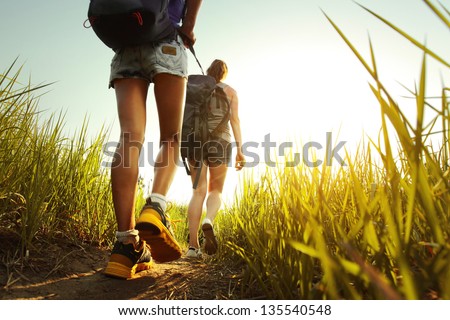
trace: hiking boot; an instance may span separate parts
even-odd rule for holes
[[[169,223],[168,223],[167,218],[159,204],[148,199],[138,219],[135,227],[139,232],[140,237],[146,241],[150,246],[152,255],[155,261],[162,262],[167,262],[179,259],[182,254],[181,248],[171,232]]]
[[[218,245],[214,232],[213,227],[211,223],[208,218],[208,220],[203,222],[202,226],[202,230],[204,235],[205,241],[205,252],[209,255],[215,254],[217,250],[218,246]]]
[[[187,251],[185,256],[188,258],[199,258],[203,255],[202,254],[201,250],[193,247],[189,247],[188,251]]]
[[[138,272],[150,269],[153,263],[150,248],[143,239],[139,241],[137,247],[132,243],[127,244],[117,241],[114,245],[108,264],[104,272],[105,275],[118,278],[129,279],[133,277]]]

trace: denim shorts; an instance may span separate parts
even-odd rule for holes
[[[166,73],[182,77],[187,78],[187,54],[186,49],[180,36],[175,39],[171,39],[160,42],[122,48],[117,50],[111,62],[111,69],[109,87],[114,87],[114,80],[126,78],[138,78],[147,80],[148,82],[152,82],[155,75],[161,73]]]

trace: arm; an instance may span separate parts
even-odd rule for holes
[[[238,98],[237,94],[235,90],[228,86],[227,88],[226,88],[228,92],[226,92],[229,97],[231,97],[231,106],[230,104],[231,112],[230,123],[231,125],[237,148],[235,169],[239,171],[244,167],[245,163],[245,157],[242,151],[242,137],[241,132],[240,121],[238,113]]]
[[[196,40],[194,32],[195,23],[203,0],[186,0],[186,11],[185,15],[183,19],[182,25],[179,30],[183,37],[184,42],[187,47],[194,44]]]

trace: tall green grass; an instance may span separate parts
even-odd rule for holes
[[[36,86],[19,82],[21,67],[14,72],[15,63],[0,75],[0,221],[2,226],[14,231],[20,236],[22,252],[32,245],[37,236],[53,236],[62,235],[75,241],[83,241],[101,244],[112,240],[114,219],[111,197],[109,175],[101,165],[103,154],[102,148],[107,136],[107,130],[101,129],[98,136],[88,141],[87,121],[81,124],[78,132],[69,138],[63,135],[64,117],[61,113],[47,116],[38,109],[39,96],[34,96],[48,85]]]
[[[373,78],[371,89],[379,104],[382,123],[380,140],[362,144],[357,154],[346,158],[347,166],[334,170],[326,165],[312,168],[302,165],[294,167],[280,166],[274,171],[264,174],[257,183],[250,179],[245,182],[243,191],[232,208],[221,219],[223,233],[219,234],[222,245],[222,254],[217,258],[224,262],[230,257],[238,257],[245,267],[241,291],[242,297],[250,297],[258,293],[266,298],[279,299],[420,299],[434,298],[450,299],[450,250],[449,115],[448,88],[443,87],[439,107],[433,106],[425,95],[427,84],[427,61],[431,58],[441,63],[446,70],[450,65],[447,61],[374,12],[363,8],[417,46],[423,53],[420,79],[416,88],[411,90],[416,102],[416,120],[408,119],[380,80],[372,43],[370,61],[366,61],[331,18],[325,16]],[[435,151],[427,145],[434,124],[441,124],[441,144]],[[425,1],[439,19],[449,26],[449,11],[444,8],[440,9]],[[425,124],[425,113],[433,119]]]
[[[382,123],[380,141],[362,142],[357,153],[345,159],[347,166],[335,167],[322,166],[316,167],[279,165],[275,170],[269,170],[255,181],[251,177],[244,182],[234,204],[219,216],[216,225],[221,249],[211,261],[224,265],[231,264],[245,266],[240,280],[240,296],[244,298],[299,299],[410,299],[438,298],[450,299],[450,275],[449,170],[450,134],[448,88],[443,86],[439,107],[432,104],[425,94],[427,86],[427,60],[434,59],[449,69],[447,61],[374,12],[363,8],[423,51],[422,73],[417,87],[410,91],[416,102],[416,119],[408,119],[380,80],[372,43],[370,61],[366,61],[331,18],[327,19],[374,79],[370,87],[379,104]],[[102,129],[96,138],[88,139],[87,121],[80,125],[79,132],[69,138],[63,134],[64,118],[63,114],[53,114],[46,118],[38,108],[38,92],[46,87],[19,83],[20,68],[14,73],[15,63],[0,76],[0,227],[17,232],[22,254],[40,237],[65,236],[76,242],[107,244],[114,240],[115,220],[112,205],[109,174],[101,165],[103,154],[102,149],[109,131]],[[186,206],[172,203],[168,210],[174,221],[176,237],[183,243],[187,237]],[[449,9],[436,7],[424,0],[437,17],[450,28]],[[441,125],[441,145],[430,147],[427,141],[437,123]],[[144,191],[140,185],[136,210],[144,204]]]
[[[76,243],[82,242],[97,245],[109,245],[115,240],[116,222],[113,207],[109,168],[102,167],[102,162],[107,163],[111,159],[105,159],[103,149],[108,137],[109,131],[103,127],[95,138],[88,138],[88,121],[81,122],[78,132],[69,137],[64,134],[64,114],[48,114],[39,110],[39,95],[49,84],[34,86],[20,83],[21,67],[15,69],[16,60],[6,71],[0,74],[0,227],[16,233],[20,239],[19,250],[23,255],[40,238],[65,237]],[[184,242],[187,237],[186,205],[174,203],[169,205],[169,213],[172,217],[176,236]],[[136,202],[136,217],[145,203],[146,194],[144,181],[139,179]],[[2,248],[6,250],[17,250],[17,248]]]

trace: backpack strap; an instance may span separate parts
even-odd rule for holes
[[[186,160],[186,157],[183,156],[182,159],[183,164],[185,168],[187,175],[189,175],[190,177],[191,173],[189,167]]]
[[[198,170],[197,170],[195,179],[193,183],[193,189],[196,189],[198,185],[200,179],[201,173],[203,166],[203,161],[199,161],[195,163],[195,165],[199,164]],[[190,176],[191,175],[191,171],[188,166],[186,158],[182,158],[183,163],[185,167],[187,174],[188,175]]]
[[[231,106],[227,96],[222,87],[216,85],[215,94],[221,96],[224,101],[226,101],[227,108],[227,112],[215,129],[211,131],[210,135],[213,136],[217,135],[217,133],[224,130],[224,128],[228,122],[230,117],[231,110]],[[218,100],[216,98],[216,103],[219,104]]]
[[[198,169],[196,175],[195,179],[193,183],[193,189],[196,189],[198,185],[200,179],[201,173],[203,166],[203,161],[200,161],[200,164]]]

